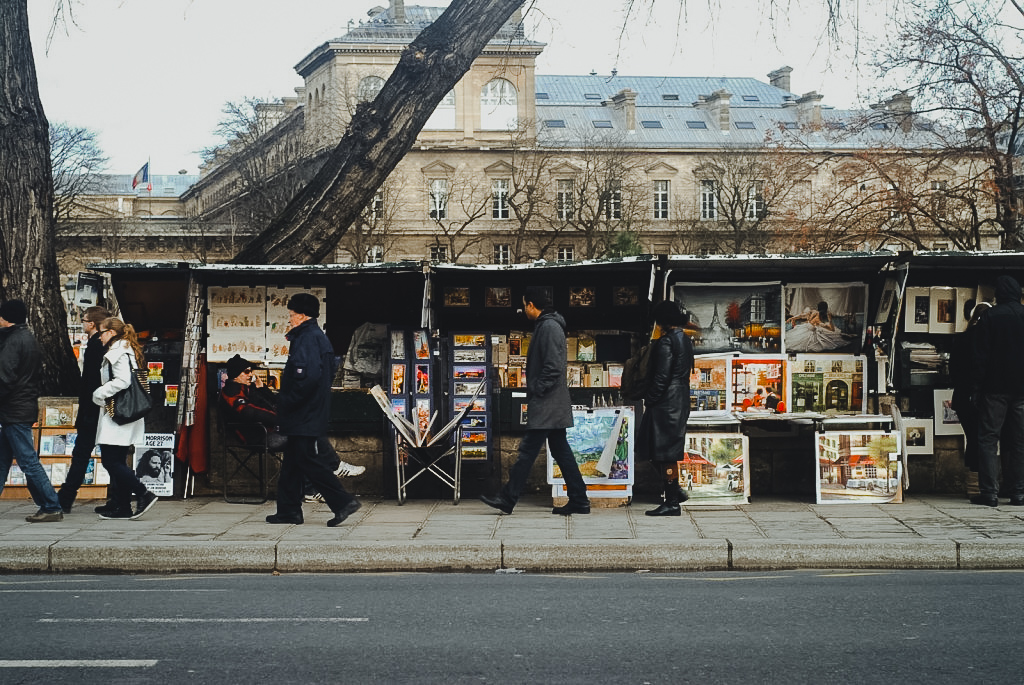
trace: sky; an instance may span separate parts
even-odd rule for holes
[[[293,67],[319,44],[344,34],[350,21],[358,23],[374,5],[385,5],[387,0],[71,0],[75,23],[59,28],[48,42],[55,0],[28,0],[31,35],[42,102],[48,119],[92,129],[110,162],[106,173],[133,174],[149,160],[151,174],[199,173],[200,150],[219,144],[213,132],[225,103],[250,97],[273,98],[292,96],[302,81]],[[862,15],[861,6],[870,0],[845,0],[842,35],[853,36],[853,25],[862,26],[857,46],[830,41],[825,34],[824,0],[635,0],[633,17],[623,24],[624,0],[536,0],[526,15],[528,37],[548,44],[536,63],[540,74],[599,74],[647,75],[753,77],[767,82],[767,73],[785,65],[793,68],[791,89],[799,94],[819,91],[825,105],[841,108],[869,105],[875,80],[866,56],[878,17]],[[407,0],[406,5],[447,6],[448,1]]]

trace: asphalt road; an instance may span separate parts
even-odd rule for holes
[[[1024,607],[1021,572],[907,571],[852,572],[793,571],[780,573],[610,574],[551,575],[515,574],[212,575],[208,576],[0,576],[3,639],[0,645],[0,683],[637,683],[1021,683],[1024,669],[1019,623]]]

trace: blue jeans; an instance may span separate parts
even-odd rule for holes
[[[13,460],[17,463],[25,475],[29,493],[40,510],[47,513],[62,512],[56,492],[40,463],[34,444],[31,424],[24,423],[4,424],[0,429],[0,493],[4,488]]]
[[[996,452],[1000,445],[1009,472],[1003,474],[1005,488],[1011,496],[1024,496],[1024,396],[1013,396],[1002,394],[982,394],[978,401],[978,425],[977,446],[979,482],[979,490],[982,494],[996,496],[999,490],[1000,459]]]
[[[511,502],[516,503],[525,488],[529,474],[538,455],[546,439],[553,459],[560,469],[566,484],[567,494],[570,503],[582,506],[589,504],[585,483],[580,473],[579,468],[566,437],[566,429],[543,429],[527,430],[519,444],[517,461],[510,469],[508,481],[502,490],[502,494]]]

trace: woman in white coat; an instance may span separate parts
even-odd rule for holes
[[[109,411],[101,410],[96,439],[101,451],[101,463],[111,477],[112,501],[96,510],[103,519],[138,519],[155,504],[158,498],[143,485],[131,467],[126,462],[131,446],[143,443],[145,434],[144,419],[121,425],[113,421]],[[108,399],[130,386],[134,369],[146,367],[144,356],[134,328],[117,318],[108,318],[99,323],[98,334],[106,349],[101,366],[101,384],[93,394],[93,403],[105,408]],[[131,502],[133,494],[138,497],[138,508],[133,512]]]

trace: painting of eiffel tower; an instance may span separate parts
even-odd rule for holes
[[[673,299],[681,304],[690,317],[687,332],[693,342],[695,354],[730,352],[753,354],[781,354],[782,286],[778,283],[723,285],[688,283],[678,283],[672,289]]]

